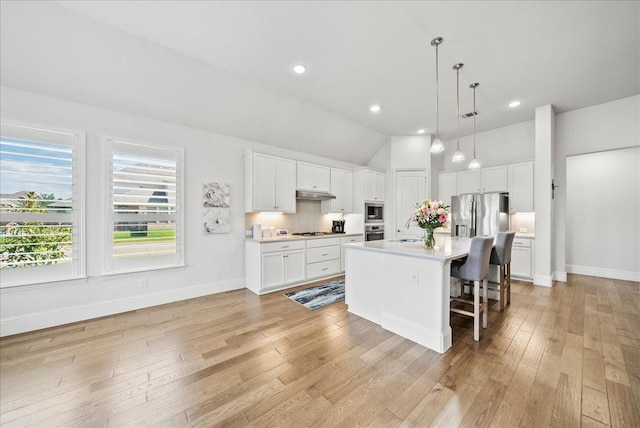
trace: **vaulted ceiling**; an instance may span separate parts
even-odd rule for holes
[[[435,132],[435,50],[429,43],[436,35],[445,38],[440,48],[440,133],[448,141],[456,135],[456,77],[451,65],[460,62],[460,113],[472,112],[471,82],[480,82],[477,92],[478,130],[483,131],[533,119],[535,107],[552,104],[559,113],[640,93],[640,2],[622,1],[403,2],[201,1],[134,1],[122,2],[60,1],[57,5],[9,6],[3,1],[2,84],[64,96],[60,87],[82,101],[233,135],[238,137],[356,163],[365,163],[389,135],[414,135],[420,128]],[[27,48],[44,58],[53,56],[48,38],[57,39],[59,59],[87,68],[102,89],[79,83],[76,74],[61,72],[54,78],[26,69],[35,56],[19,51]],[[119,80],[110,81],[82,59],[82,55],[119,76]],[[77,37],[99,38],[103,35],[119,43],[84,45]],[[131,88],[139,88],[149,105],[130,99]],[[128,82],[121,91],[112,85],[131,79],[126,74],[139,74],[136,82]],[[292,73],[292,66],[301,63],[309,69],[303,76]],[[461,118],[460,135],[470,134],[470,121]],[[181,93],[164,88],[170,75]],[[380,113],[371,114],[369,105],[380,104]],[[229,109],[216,105],[211,97],[222,99]],[[171,67],[169,61],[180,56],[186,60]],[[76,59],[66,57],[63,49],[72,49]],[[512,100],[522,101],[519,108],[507,107]],[[147,84],[157,78],[157,94]],[[22,35],[24,41],[6,40]],[[25,65],[4,64],[23,60]],[[137,52],[127,45],[141,45]],[[127,73],[113,69],[127,67]],[[55,38],[67,31],[66,38]]]

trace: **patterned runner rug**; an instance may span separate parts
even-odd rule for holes
[[[336,302],[344,300],[345,292],[345,284],[343,279],[334,281],[298,291],[286,293],[284,295],[311,310],[317,309]]]

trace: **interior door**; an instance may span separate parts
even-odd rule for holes
[[[403,239],[420,238],[423,234],[423,230],[416,226],[406,227],[407,221],[415,208],[416,203],[420,203],[428,197],[428,175],[427,170],[414,170],[410,171],[396,171],[396,239]]]

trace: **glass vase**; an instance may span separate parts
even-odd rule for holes
[[[435,245],[434,228],[428,227],[424,229],[424,243],[426,248],[429,249],[433,249]]]

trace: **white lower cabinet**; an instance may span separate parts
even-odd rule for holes
[[[307,279],[313,279],[340,273],[340,238],[326,238],[322,239],[307,240]]]
[[[533,250],[534,240],[527,238],[515,238],[513,243],[511,261],[511,277],[530,280],[533,278]]]
[[[257,294],[262,294],[302,282],[306,280],[306,246],[304,240],[261,243],[257,241],[246,241],[245,246],[245,271],[246,287]]]
[[[257,240],[246,240],[245,245],[245,273],[246,287],[257,294],[264,294],[314,281],[321,278],[335,276],[344,271],[344,251],[343,244],[363,241],[363,235],[352,236],[288,240],[265,242]]]

